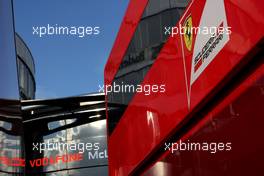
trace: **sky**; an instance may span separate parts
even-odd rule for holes
[[[99,91],[99,85],[103,85],[103,75],[104,67],[110,53],[128,4],[128,0],[99,0],[95,1],[89,0],[47,0],[43,1],[29,0],[22,1],[20,0],[13,0],[15,25],[15,30],[23,39],[29,47],[34,58],[36,72],[35,76],[36,80],[36,99],[50,98],[54,98],[72,96]],[[100,26],[100,35],[87,36],[82,38],[76,36],[52,35],[40,37],[33,33],[33,27],[47,26],[48,25],[56,26]]]

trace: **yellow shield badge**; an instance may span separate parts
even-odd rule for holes
[[[192,19],[191,15],[187,17],[183,25],[184,29],[183,27],[184,31],[184,40],[186,47],[190,52],[192,48],[193,37],[192,28]]]

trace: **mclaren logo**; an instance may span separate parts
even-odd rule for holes
[[[184,33],[184,39],[186,47],[190,52],[192,48],[193,37],[192,30],[192,18],[190,14],[186,19],[183,25]]]

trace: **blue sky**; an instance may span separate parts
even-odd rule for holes
[[[108,58],[128,4],[128,0],[99,0],[95,1],[89,0],[47,0],[43,1],[29,0],[22,1],[20,0],[13,0],[14,5],[15,25],[16,32],[22,37],[29,47],[35,60],[36,74],[36,81],[37,87],[36,98],[51,98],[78,95],[91,92],[95,92],[99,90],[98,86],[103,84],[103,74],[104,66]],[[82,38],[74,36],[60,36],[56,35],[40,37],[33,35],[33,26],[48,26],[46,24],[62,26],[100,26],[100,34],[96,36],[90,36]]]

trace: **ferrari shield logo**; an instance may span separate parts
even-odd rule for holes
[[[183,25],[184,33],[184,40],[186,47],[190,52],[192,48],[193,35],[192,32],[192,19],[191,15],[188,17],[187,17]]]

